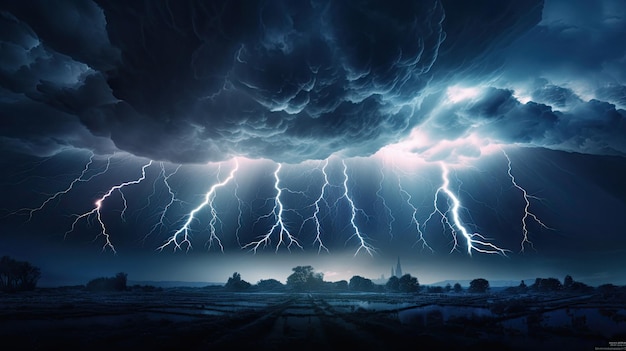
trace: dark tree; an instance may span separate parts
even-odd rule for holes
[[[28,262],[22,261],[18,261],[8,256],[3,256],[0,260],[0,291],[23,291],[34,290],[41,275],[39,268],[33,266]]]
[[[117,273],[115,277],[102,277],[94,279],[88,282],[85,289],[92,291],[123,291],[127,290],[127,274],[122,272]]]
[[[444,291],[448,293],[449,292],[452,290],[452,287],[450,283],[447,283],[444,289]]]
[[[566,275],[564,279],[563,286],[566,289],[568,289],[573,285],[574,281],[571,275]]]
[[[455,293],[459,293],[463,291],[463,289],[461,285],[458,282],[454,284],[453,289]]]
[[[320,289],[323,285],[323,274],[314,272],[313,266],[298,266],[293,268],[292,269],[293,273],[287,278],[287,286],[297,291],[300,291],[314,289]]]
[[[399,291],[402,292],[415,292],[419,291],[419,283],[416,277],[413,277],[409,274],[404,274],[403,276],[399,278]]]
[[[489,283],[486,279],[482,278],[478,278],[471,281],[469,286],[468,291],[474,293],[485,293],[489,288]]]
[[[371,279],[366,278],[356,275],[358,276],[354,276],[350,279],[349,286],[350,290],[359,291],[373,291],[377,290],[375,285],[372,281]]]
[[[121,272],[115,276],[114,281],[114,289],[117,291],[122,291],[127,290],[127,273]]]
[[[399,278],[395,276],[391,276],[385,285],[385,288],[388,290],[386,291],[397,292],[399,291]]]
[[[285,287],[281,282],[275,279],[268,279],[266,280],[260,280],[256,285],[256,286],[259,290],[268,291],[272,291],[283,290]]]
[[[241,275],[237,272],[235,272],[232,277],[230,277],[224,287],[228,290],[235,291],[240,291],[248,289],[251,285],[251,284],[246,281],[241,279]]]
[[[535,282],[531,288],[536,291],[541,292],[551,292],[558,291],[562,290],[563,286],[559,280],[555,278],[536,278]]]

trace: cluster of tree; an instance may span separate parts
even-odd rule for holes
[[[385,286],[387,291],[396,292],[401,292],[408,293],[417,292],[421,289],[417,278],[413,277],[409,274],[405,274],[399,278],[395,276],[390,277]]]
[[[521,281],[520,285],[516,287],[511,287],[506,289],[506,292],[513,293],[542,292],[589,292],[593,290],[593,288],[581,282],[575,281],[570,275],[566,275],[562,283],[558,279],[553,277],[545,278],[536,278],[534,283],[529,286],[526,285],[524,281]]]
[[[33,266],[28,262],[22,261],[18,261],[8,256],[3,256],[0,260],[0,291],[10,292],[23,291],[34,290],[41,275],[39,268]]]
[[[91,280],[85,285],[86,290],[93,291],[123,291],[127,290],[127,274],[122,272],[117,273],[115,277],[102,277]]]
[[[241,279],[241,275],[237,272],[235,272],[232,277],[230,277],[224,287],[228,290],[233,291],[240,291],[247,290],[251,285],[250,283],[246,281]]]

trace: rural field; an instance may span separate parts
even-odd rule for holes
[[[153,291],[91,292],[76,287],[40,289],[21,294],[0,294],[0,338],[17,350],[81,349],[86,350],[232,350],[248,348],[258,350],[347,350],[437,349],[492,350],[569,350],[624,349],[626,338],[626,300],[593,292],[585,294],[541,294],[517,295],[501,293],[483,294],[424,294],[332,292],[290,293],[228,292],[220,287],[194,288],[170,288]]]

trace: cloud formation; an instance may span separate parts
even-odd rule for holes
[[[379,1],[193,1],[130,3],[123,1],[67,1],[57,4],[34,0],[6,4],[0,13],[2,57],[0,72],[2,123],[9,123],[0,135],[3,145],[38,154],[50,154],[66,147],[87,148],[103,154],[118,149],[143,157],[180,163],[219,161],[238,156],[296,163],[310,159],[323,159],[335,153],[347,156],[368,156],[388,144],[399,142],[419,129],[436,142],[475,135],[502,143],[517,143],[591,153],[625,154],[626,148],[623,142],[625,90],[624,73],[619,64],[624,61],[625,45],[616,43],[618,33],[624,33],[624,5],[607,0],[588,10],[581,4],[573,10],[558,1],[484,1],[438,0],[397,2]],[[451,103],[445,93],[449,87],[460,84],[481,87],[480,96]],[[526,90],[529,102],[520,99],[519,89]]]

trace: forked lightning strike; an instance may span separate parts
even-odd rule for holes
[[[88,182],[94,178],[107,172],[109,168],[110,164],[111,157],[108,157],[106,165],[104,169],[86,178],[85,179],[86,174],[90,169],[94,159],[95,154],[91,153],[89,160],[86,164],[84,168],[81,172],[79,176],[70,182],[66,189],[57,192],[48,197],[39,207],[34,208],[22,209],[13,213],[28,212],[28,218],[27,222],[31,220],[34,213],[41,210],[49,203],[62,195],[69,193],[74,187],[78,182]]]
[[[167,212],[172,205],[176,202],[180,202],[182,200],[177,199],[175,194],[168,180],[177,173],[182,165],[178,165],[173,172],[167,174],[164,165],[161,161],[160,165],[161,169],[160,175],[163,179],[163,183],[168,191],[169,199],[168,203],[164,206],[159,216],[159,220],[153,225],[151,229],[144,237],[144,241],[152,234],[156,231],[160,232],[165,225],[165,219]]]
[[[103,246],[103,251],[109,248],[113,253],[117,253],[110,239],[110,235],[107,231],[107,229],[102,217],[101,209],[104,201],[116,190],[121,192],[121,189],[128,186],[141,183],[146,177],[146,168],[152,165],[152,159],[146,164],[141,167],[141,177],[135,180],[121,183],[110,188],[102,197],[95,201],[95,207],[90,211],[77,216],[72,225],[70,230],[65,233],[66,236],[73,231],[78,221],[84,218],[89,218],[90,216],[95,214],[102,231],[96,238],[99,236],[104,236],[105,240],[105,244]]]
[[[448,168],[444,163],[440,163],[442,170],[442,185],[436,190],[433,204],[434,209],[424,223],[424,225],[436,214],[441,215],[441,224],[451,230],[454,242],[452,251],[456,250],[458,246],[457,231],[464,237],[467,247],[467,252],[470,256],[473,251],[488,254],[497,254],[506,256],[506,254],[509,250],[503,249],[487,241],[487,239],[479,233],[470,233],[462,223],[459,212],[462,208],[460,201],[454,193],[450,189],[449,172]],[[448,199],[448,204],[452,203],[445,212],[440,209],[438,203],[438,196],[442,191]]]
[[[355,206],[354,202],[349,194],[348,189],[348,185],[349,177],[347,171],[347,167],[345,161],[342,160],[344,181],[343,182],[343,186],[344,192],[341,198],[345,198],[349,205],[351,213],[350,223],[354,231],[354,234],[350,236],[346,242],[356,237],[359,243],[359,245],[354,255],[355,257],[361,250],[365,250],[371,257],[376,250],[367,242],[365,234],[362,233],[356,223],[356,216],[357,212],[363,212]]]
[[[244,249],[248,249],[255,254],[259,248],[271,245],[271,238],[273,233],[278,232],[278,238],[275,251],[277,252],[282,245],[285,245],[290,252],[292,245],[297,245],[301,250],[303,248],[294,236],[290,232],[287,228],[284,222],[284,206],[281,199],[281,193],[289,190],[281,187],[279,173],[283,165],[279,163],[274,173],[275,182],[274,187],[276,191],[276,195],[274,198],[274,205],[272,210],[267,214],[258,218],[256,222],[262,219],[272,217],[274,218],[274,222],[269,231],[265,234],[260,236],[258,240],[250,242],[242,247]]]
[[[319,217],[321,209],[320,205],[322,202],[326,202],[325,197],[326,189],[330,184],[328,177],[327,168],[329,161],[326,159],[323,166],[321,170],[324,180],[321,189],[319,197],[315,200],[314,205],[314,213],[303,221],[301,226],[301,230],[308,221],[312,220],[315,224],[315,238],[312,245],[318,245],[318,254],[323,250],[330,252],[328,248],[324,244],[322,238],[322,229],[320,219]]]
[[[422,249],[427,249],[434,253],[434,251],[428,243],[425,238],[418,219],[418,210],[412,202],[411,203],[412,197],[403,187],[398,175],[398,187],[402,198],[405,199],[406,204],[410,207],[411,211],[411,216],[410,221],[411,225],[414,225],[417,233],[417,240],[415,244],[421,243]]]
[[[525,248],[525,245],[529,245],[530,247],[534,249],[533,243],[529,240],[529,236],[527,220],[531,217],[537,223],[542,227],[546,229],[551,229],[541,221],[534,213],[530,211],[530,199],[540,199],[536,197],[528,194],[528,192],[521,186],[517,183],[515,178],[512,173],[512,164],[510,159],[507,153],[502,149],[503,154],[507,160],[507,173],[514,187],[518,189],[522,193],[525,203],[524,210],[524,214],[521,220],[522,226],[522,230],[523,236],[521,244],[521,252],[524,252]]]
[[[235,165],[226,179],[213,185],[205,195],[204,201],[189,213],[185,222],[165,243],[157,248],[158,252],[171,245],[172,245],[174,251],[182,249],[184,245],[187,252],[193,247],[190,238],[191,225],[197,213],[205,207],[208,206],[210,210],[211,218],[209,225],[210,229],[210,235],[208,241],[209,250],[212,246],[214,241],[216,241],[220,247],[220,248],[223,253],[223,246],[219,238],[216,233],[215,225],[218,220],[214,204],[217,189],[226,186],[234,177],[239,167],[238,159],[235,159]]]

